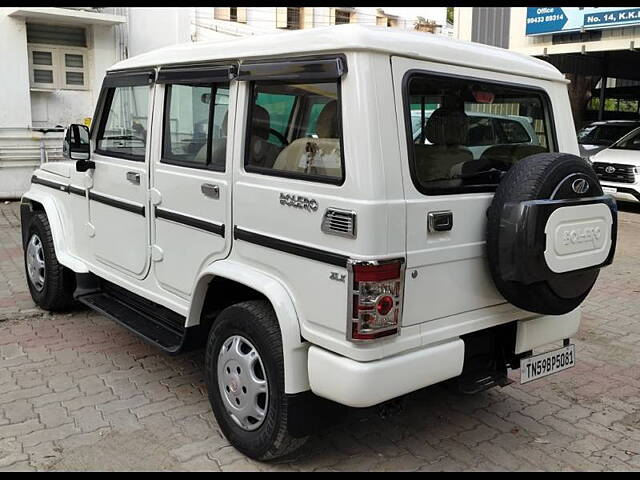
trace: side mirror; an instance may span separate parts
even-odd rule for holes
[[[87,126],[80,124],[72,124],[66,129],[63,145],[63,156],[68,159],[76,161],[76,171],[85,171],[96,166],[94,163],[89,161],[90,155],[90,149],[89,130]]]

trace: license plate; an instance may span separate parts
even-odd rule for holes
[[[571,367],[575,366],[575,346],[572,344],[565,347],[538,355],[522,359],[520,363],[521,377],[521,384],[567,369]]]
[[[602,186],[603,193],[608,194],[613,194],[617,193],[617,188],[608,187]]]

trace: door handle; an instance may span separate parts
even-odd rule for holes
[[[210,198],[217,199],[219,198],[219,186],[214,184],[205,183],[201,185],[201,192],[206,196]]]
[[[453,215],[451,211],[435,211],[428,213],[428,230],[434,232],[451,231],[453,224]]]
[[[127,180],[132,183],[138,185],[140,184],[140,174],[135,172],[127,172],[126,175]]]

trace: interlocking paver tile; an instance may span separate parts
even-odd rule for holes
[[[315,435],[304,448],[291,457],[270,465],[252,461],[231,447],[221,433],[209,406],[204,384],[202,351],[172,358],[149,345],[110,320],[88,310],[51,314],[38,309],[31,301],[24,276],[17,202],[0,205],[0,471],[43,470],[160,470],[251,471],[324,470],[513,471],[640,470],[640,462],[640,250],[640,207],[623,207],[620,216],[619,242],[614,264],[604,270],[583,306],[583,321],[575,339],[578,362],[575,368],[525,385],[518,385],[518,372],[509,372],[515,383],[471,396],[457,396],[437,385],[408,395],[382,419],[375,408],[352,411],[345,423]]]

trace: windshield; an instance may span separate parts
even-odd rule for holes
[[[621,139],[621,140],[611,147],[612,149],[633,150],[640,150],[640,127]]]
[[[634,129],[635,125],[590,125],[580,130],[577,135],[578,139],[578,143],[582,144],[605,145],[610,145]]]

